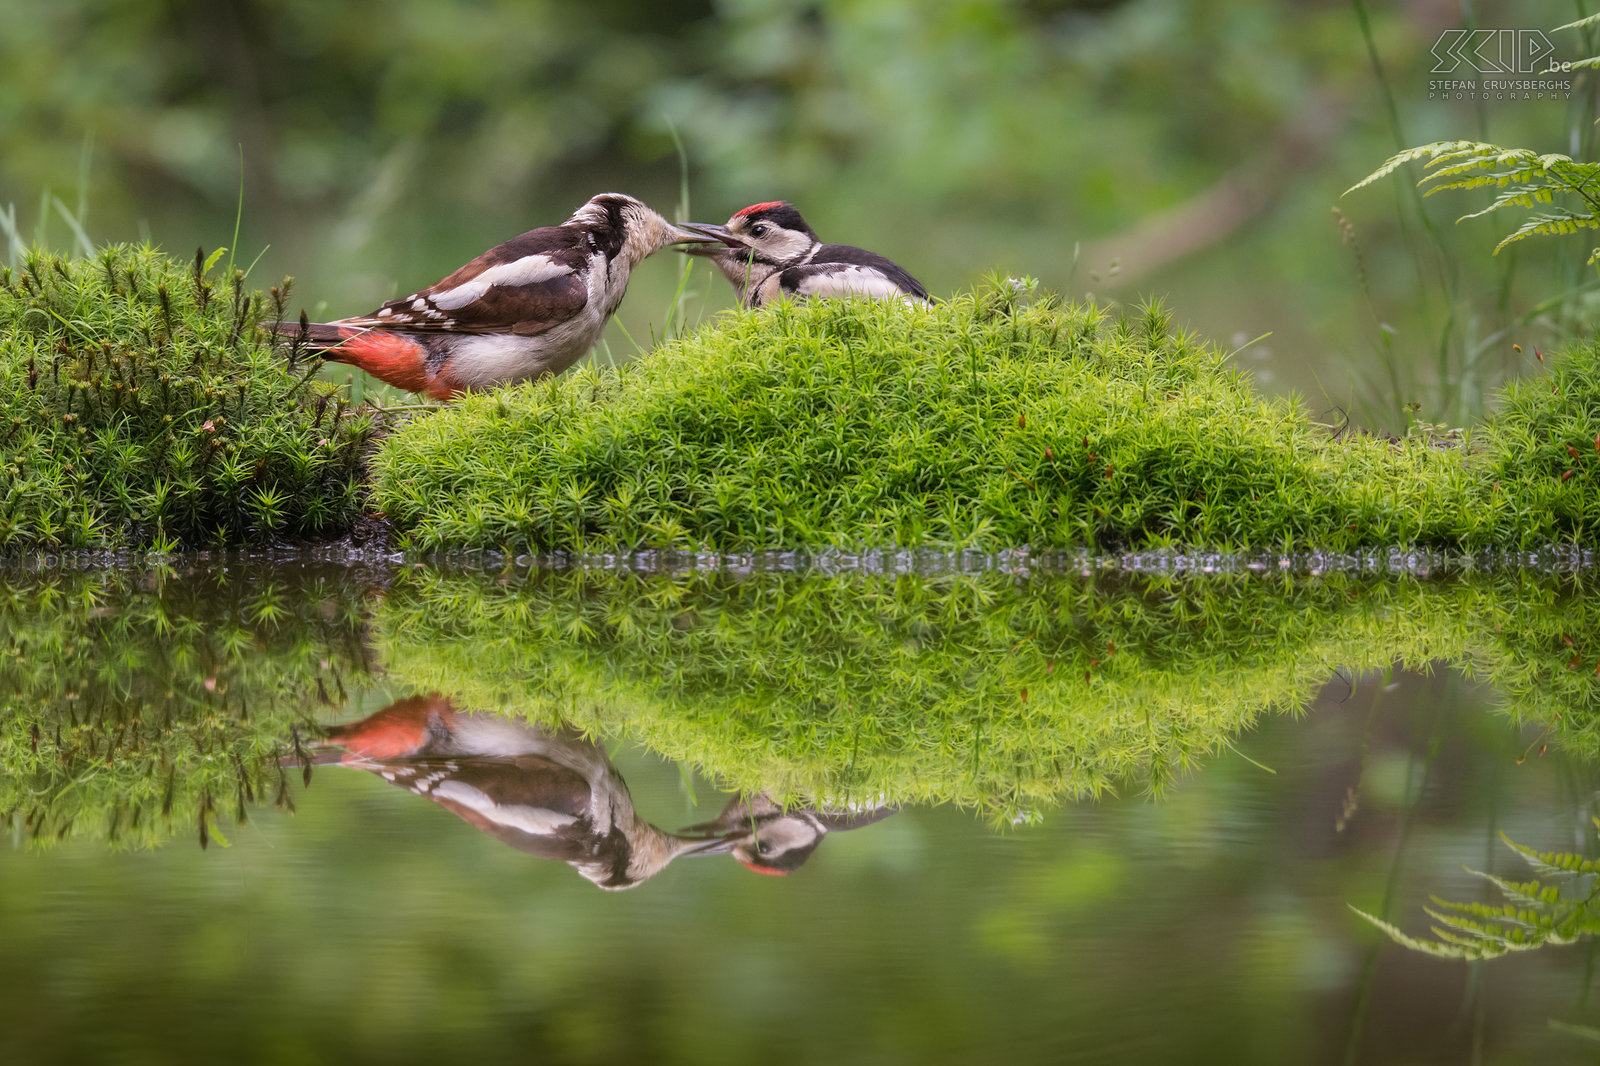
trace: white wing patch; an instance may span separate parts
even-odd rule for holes
[[[456,780],[448,780],[439,784],[432,792],[433,797],[448,799],[483,815],[494,823],[535,835],[547,835],[578,820],[572,815],[524,805],[498,805],[488,796],[479,790]]]
[[[840,270],[808,275],[799,282],[798,291],[805,296],[830,297],[861,296],[885,299],[903,299],[909,302],[916,302],[915,298],[904,292],[893,282],[876,270],[855,266],[848,266]]]
[[[570,268],[543,255],[530,255],[511,262],[490,267],[471,279],[451,289],[434,293],[431,297],[432,305],[445,310],[454,310],[476,301],[495,285],[511,286],[535,284],[569,272]]]

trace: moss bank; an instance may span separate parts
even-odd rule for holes
[[[200,260],[186,267],[150,248],[108,247],[95,260],[69,261],[34,253],[21,273],[0,272],[0,551],[98,549],[226,542],[338,531],[356,514],[362,497],[359,462],[371,426],[365,418],[350,418],[336,389],[308,378],[316,363],[293,372],[286,357],[259,334],[257,323],[281,309],[245,289],[243,273],[216,280]]]
[[[1157,306],[1121,316],[1007,290],[961,296],[929,309],[872,301],[817,301],[728,316],[617,371],[593,369],[534,385],[467,398],[447,411],[417,419],[385,443],[375,464],[377,500],[419,548],[493,547],[614,550],[643,546],[725,550],[826,545],[1146,547],[1177,543],[1225,546],[1346,548],[1403,544],[1460,547],[1588,538],[1600,527],[1600,398],[1594,349],[1574,353],[1553,375],[1514,387],[1501,417],[1472,445],[1334,435],[1312,423],[1298,403],[1263,398],[1221,352],[1174,328]]]

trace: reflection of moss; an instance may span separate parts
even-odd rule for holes
[[[0,820],[45,843],[78,831],[104,835],[113,842],[151,843],[174,831],[215,833],[215,816],[230,814],[241,820],[251,802],[288,801],[278,756],[295,722],[308,722],[320,696],[337,697],[344,677],[363,670],[359,586],[341,572],[326,580],[236,566],[190,577],[164,571],[8,576],[0,588]]]
[[[409,569],[393,576],[377,615],[378,660],[417,689],[439,689],[469,706],[566,721],[606,737],[629,735],[666,756],[686,760],[732,787],[822,801],[952,802],[980,807],[997,819],[1024,818],[1059,799],[1131,788],[1159,791],[1173,775],[1221,751],[1263,711],[1293,710],[1338,670],[1451,660],[1499,687],[1514,718],[1549,728],[1543,739],[1600,759],[1600,601],[1580,578],[1508,573],[1455,581],[1280,574],[1189,577],[970,574],[935,576],[692,573],[649,577],[608,571],[535,572],[524,579]],[[0,583],[0,809],[41,839],[77,828],[145,841],[198,821],[203,808],[228,812],[276,797],[283,782],[274,757],[324,697],[338,698],[341,678],[365,671],[363,574],[243,569],[194,574],[56,575]]]
[[[243,288],[243,274],[207,281],[204,262],[189,269],[148,248],[110,247],[93,260],[66,261],[34,252],[20,273],[0,268],[0,498],[0,553],[59,547],[79,549],[241,540],[278,534],[325,532],[347,526],[360,500],[358,460],[370,423],[346,416],[346,403],[330,385],[301,379],[315,371],[315,360],[295,373],[258,332],[257,323],[277,310]]]
[[[1297,545],[1334,550],[1370,544],[1505,545],[1591,537],[1600,526],[1600,351],[1574,351],[1553,375],[1512,389],[1504,413],[1486,428],[1487,448],[1439,447],[1424,439],[1332,438],[1293,403],[1262,398],[1221,353],[1176,330],[1157,308],[1113,319],[1096,308],[1018,301],[1016,292],[987,292],[920,309],[878,301],[819,301],[730,316],[615,373],[598,370],[474,398],[408,425],[386,442],[375,463],[377,498],[416,545],[429,548],[503,545],[612,550],[643,545],[737,550],[817,545]]]
[[[705,573],[647,578],[604,572],[539,573],[510,586],[417,572],[391,593],[379,615],[383,657],[414,684],[459,694],[469,704],[566,719],[603,734],[628,733],[669,756],[688,759],[733,786],[794,795],[970,803],[1013,818],[1052,800],[1130,784],[1157,789],[1173,772],[1220,748],[1264,710],[1296,708],[1338,669],[1455,659],[1507,684],[1512,703],[1549,682],[1548,664],[1529,651],[1544,630],[1595,613],[1569,585],[1516,575],[1447,583],[1344,577],[1034,577],[1025,583],[1003,574],[927,577],[765,575],[743,579]],[[1570,708],[1594,707],[1593,663],[1559,698]],[[1555,727],[1587,741],[1591,714]]]

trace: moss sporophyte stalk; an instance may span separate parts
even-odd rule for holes
[[[341,532],[363,508],[391,519],[404,546],[424,550],[493,548],[615,551],[646,547],[728,551],[812,547],[1208,547],[1343,550],[1367,546],[1510,547],[1592,539],[1600,525],[1600,349],[1584,346],[1504,391],[1497,416],[1459,439],[1385,439],[1318,426],[1295,399],[1264,399],[1222,351],[1177,328],[1158,304],[1120,310],[1069,304],[1018,283],[995,284],[924,308],[871,300],[819,300],[727,315],[618,369],[591,366],[536,383],[470,395],[445,409],[418,415],[377,441],[370,412],[314,376],[318,363],[255,328],[285,311],[283,287],[264,298],[246,291],[242,276],[214,279],[203,257],[182,265],[148,248],[117,248],[71,263],[37,254],[0,283],[0,487],[0,552],[260,541]]]

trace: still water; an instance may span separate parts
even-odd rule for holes
[[[1562,1063],[1600,1060],[1588,875],[1569,880],[1555,912],[1570,940],[1479,961],[1434,957],[1396,944],[1355,908],[1428,938],[1430,898],[1501,906],[1512,892],[1468,871],[1554,884],[1508,844],[1593,855],[1600,740],[1600,603],[1587,565],[1438,572],[1289,564],[1265,573],[1065,566],[1030,570],[487,568],[208,557],[123,569],[0,572],[0,902],[0,1062],[749,1062]],[[1470,951],[1502,942],[1467,933]]]

